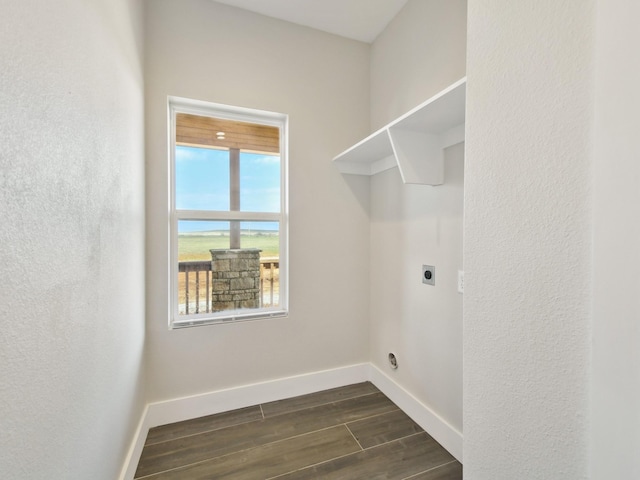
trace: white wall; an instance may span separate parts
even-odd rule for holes
[[[517,2],[470,0],[468,15],[465,192],[464,399],[464,476],[475,480],[521,478],[588,478],[588,406],[591,279],[591,149],[594,23],[594,2],[541,0]]]
[[[373,43],[371,51],[371,130],[374,131],[383,126],[456,81],[465,76],[466,33],[467,9],[466,0],[410,0]]]
[[[5,479],[59,479],[86,478],[112,480],[117,477],[144,404],[142,373],[144,337],[144,258],[143,97],[141,15],[137,1],[113,0],[50,2],[24,0],[19,2],[2,0],[0,38],[0,135],[4,141],[0,154],[0,270],[4,284],[0,289],[0,471]]]
[[[640,325],[640,147],[638,142],[640,101],[640,58],[637,54],[640,37],[637,21],[640,16],[640,4],[634,0],[598,1],[595,104],[596,108],[595,153],[593,174],[594,204],[593,313],[592,435],[591,462],[593,466],[592,478],[600,480],[618,478],[640,478]]]
[[[445,153],[445,184],[440,186],[403,185],[397,168],[371,177],[371,277],[370,281],[371,361],[403,388],[436,413],[458,433],[462,432],[462,297],[457,291],[457,271],[462,268],[462,245],[464,162],[464,144],[449,148]],[[422,102],[465,75],[466,1],[411,0],[372,45],[371,62],[372,108],[371,123],[374,128],[382,126]],[[436,286],[428,286],[421,283],[421,268],[423,264],[435,265],[436,269]],[[389,351],[396,354],[400,366],[395,372],[390,369],[387,358]]]
[[[149,401],[163,400],[368,361],[368,292],[369,262],[368,180],[342,176],[331,163],[331,158],[349,145],[352,138],[366,136],[369,110],[369,45],[204,0],[154,0],[146,3],[147,194],[148,328]],[[168,331],[168,294],[167,141],[166,108],[167,94],[284,113],[290,115],[290,314],[288,318],[209,326]]]

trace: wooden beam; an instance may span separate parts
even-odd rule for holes
[[[230,149],[235,148],[245,151],[260,153],[279,153],[279,143],[280,133],[277,127],[268,126],[189,114],[178,113],[176,120],[176,144],[181,145],[209,148],[219,148]],[[224,132],[224,139],[217,133]]]

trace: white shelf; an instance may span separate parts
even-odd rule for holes
[[[466,78],[463,78],[407,113],[335,157],[334,161],[340,171],[347,174],[370,175],[398,166],[404,183],[439,185],[444,182],[444,166],[443,149],[464,141],[465,102],[466,98]]]

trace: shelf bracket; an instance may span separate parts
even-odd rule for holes
[[[417,184],[440,185],[444,183],[444,155],[440,136],[421,132],[390,128],[389,133],[393,149],[403,182],[410,184]]]

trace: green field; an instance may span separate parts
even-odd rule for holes
[[[229,236],[204,232],[202,234],[198,233],[182,234],[178,236],[178,261],[211,260],[210,249],[225,249],[229,248]],[[257,233],[249,234],[241,234],[241,248],[257,248],[262,250],[261,257],[279,257],[279,235],[270,233],[265,234]]]

